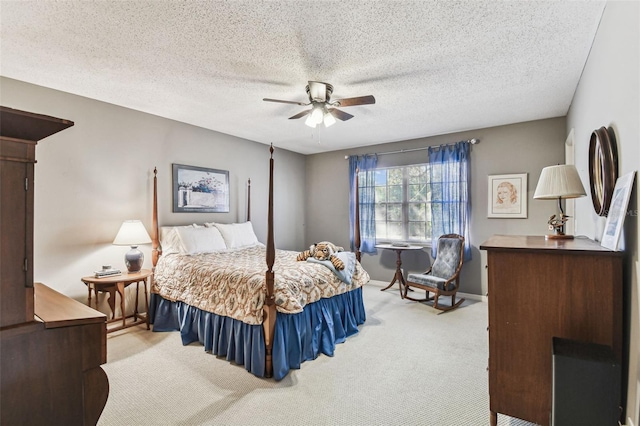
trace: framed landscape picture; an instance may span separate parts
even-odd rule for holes
[[[488,176],[488,218],[527,218],[527,173],[519,174],[497,175]]]
[[[229,171],[176,164],[173,164],[173,212],[229,212]]]

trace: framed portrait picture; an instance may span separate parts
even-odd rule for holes
[[[615,251],[619,250],[620,246],[620,238],[627,211],[629,200],[633,185],[635,176],[635,171],[618,178],[615,185],[609,209],[601,242],[601,246],[608,248]]]
[[[173,164],[173,212],[229,212],[229,171],[176,164]]]
[[[497,175],[488,175],[488,218],[527,218],[527,173],[519,174]]]

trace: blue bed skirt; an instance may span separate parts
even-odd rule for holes
[[[290,369],[299,369],[302,362],[315,359],[320,353],[333,357],[336,344],[344,342],[346,338],[358,332],[358,325],[365,323],[366,317],[362,296],[362,287],[326,300],[322,299],[306,306],[302,313],[288,314],[277,313],[274,338],[273,357],[273,377],[279,381],[286,376]],[[249,325],[237,320],[207,312],[180,302],[171,302],[156,294],[151,294],[150,307],[150,319],[154,332],[173,331],[180,331],[183,346],[198,341],[203,344],[206,351],[245,367],[250,372],[259,377],[265,377],[265,362],[264,333],[262,325]]]

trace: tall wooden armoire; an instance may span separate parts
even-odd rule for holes
[[[39,283],[34,283],[33,265],[34,205],[34,170],[37,141],[75,125],[70,121],[0,106],[0,379],[0,424],[49,425],[91,425],[96,423],[106,403],[109,389],[107,376],[100,365],[106,363],[106,316]]]

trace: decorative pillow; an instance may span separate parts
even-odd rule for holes
[[[252,246],[259,243],[252,226],[251,222],[227,224],[215,223],[215,227],[219,230],[226,244],[227,248],[231,249]]]
[[[177,231],[185,254],[189,254],[210,253],[218,251],[225,250],[227,247],[220,233],[216,228],[198,227],[187,227],[183,228],[178,228]]]
[[[177,253],[179,254],[183,254],[184,250],[177,231],[178,228],[192,228],[191,224],[186,226],[166,226],[160,227],[160,244],[162,248],[162,254],[165,255]]]

